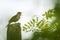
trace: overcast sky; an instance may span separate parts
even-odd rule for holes
[[[19,11],[22,12],[22,16],[19,22],[23,24],[22,25],[27,22],[27,21],[31,19],[32,16],[33,18],[33,15],[41,16],[42,13],[45,13],[43,12],[54,7],[55,1],[56,0],[0,0],[0,40],[5,40],[6,38],[6,30],[5,26],[7,25],[9,19]],[[28,33],[22,32],[22,38],[24,39],[29,37],[27,36],[31,34],[32,36],[32,33]]]

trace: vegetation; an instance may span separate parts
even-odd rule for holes
[[[30,29],[30,31],[34,30],[34,34],[31,40],[60,40],[60,23],[59,20],[60,20],[59,12],[60,13],[59,9],[60,10],[60,8],[56,8],[56,7],[54,9],[50,9],[47,12],[45,12],[45,14],[43,14],[43,16],[46,17],[41,20],[37,20],[37,18],[35,19],[33,19],[38,21],[35,21],[35,23],[31,23],[31,21],[28,22],[32,24],[29,24],[28,26],[27,25],[28,23],[23,26],[23,31],[29,32],[28,29]],[[34,24],[35,26],[29,26]],[[29,27],[31,27],[31,29]],[[32,29],[33,27],[34,29]],[[37,30],[35,31],[35,30]],[[32,21],[33,21],[33,20]],[[35,28],[34,28],[35,27]],[[36,28],[37,28],[37,29]]]
[[[56,30],[56,26],[58,25],[55,21],[54,9],[50,9],[46,12],[44,12],[46,13],[42,15],[46,18],[41,19],[43,20],[38,20],[38,19],[37,15],[35,20],[34,18],[28,22],[26,23],[28,24],[24,24],[23,29],[23,31],[28,31],[26,32],[33,31],[38,31],[39,32],[40,31],[41,33],[42,30],[49,29],[50,32],[51,30],[51,32]],[[49,22],[49,20],[50,20],[50,21]]]

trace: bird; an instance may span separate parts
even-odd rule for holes
[[[21,12],[17,12],[17,14],[10,19],[8,24],[13,23],[11,22],[16,22],[20,19],[21,15]]]

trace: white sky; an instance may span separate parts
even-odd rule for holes
[[[23,23],[22,24],[22,25],[31,19],[32,16],[35,15],[41,16],[42,13],[45,13],[43,12],[49,9],[54,7],[54,3],[56,2],[52,2],[55,0],[0,0],[0,40],[5,40],[6,38],[6,30],[5,26],[7,25],[9,19],[19,11],[23,12],[22,13],[22,16],[19,22]],[[24,39],[29,37],[27,36],[31,34],[32,36],[32,33],[28,33],[22,32],[22,38]]]

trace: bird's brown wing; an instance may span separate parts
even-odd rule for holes
[[[16,15],[12,17],[9,21],[9,23],[15,22],[17,19],[16,20]]]

